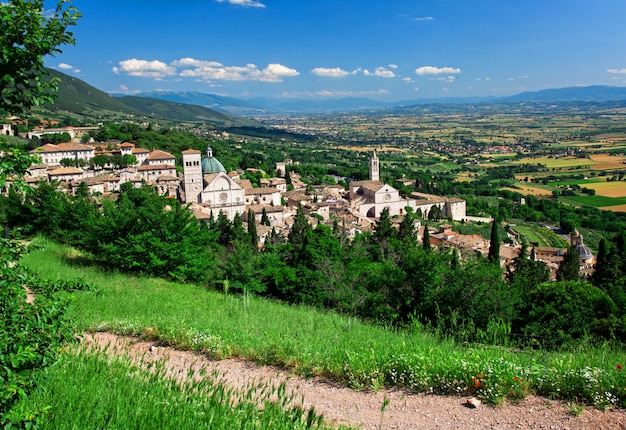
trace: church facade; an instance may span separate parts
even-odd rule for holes
[[[350,183],[349,195],[352,208],[364,217],[373,218],[378,218],[383,210],[388,208],[390,216],[405,215],[408,206],[415,212],[419,209],[425,219],[429,213],[435,205],[440,209],[444,218],[450,218],[454,220],[463,220],[466,216],[466,202],[461,199],[413,193],[416,198],[401,198],[399,191],[393,187],[380,181],[380,161],[375,150],[369,161],[369,181],[354,181]]]
[[[215,217],[222,211],[231,221],[237,213],[243,214],[245,210],[245,193],[243,188],[228,175],[220,162],[213,157],[211,148],[209,147],[205,158],[201,160],[201,151],[190,149],[182,152],[184,180],[183,185],[185,203],[197,203],[214,212]]]

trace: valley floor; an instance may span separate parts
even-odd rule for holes
[[[295,394],[295,401],[303,400],[303,406],[307,408],[312,406],[329,421],[338,425],[356,426],[362,429],[572,429],[626,429],[626,411],[617,409],[602,411],[588,407],[578,416],[571,414],[572,406],[564,402],[537,397],[530,397],[518,404],[507,404],[496,407],[481,405],[474,409],[466,406],[467,398],[462,397],[413,394],[397,390],[358,391],[317,379],[304,379],[293,375],[286,371],[266,366],[260,366],[249,361],[232,359],[216,361],[200,354],[159,346],[152,342],[141,341],[136,338],[118,336],[108,333],[97,333],[84,335],[84,342],[96,348],[105,349],[112,354],[126,354],[145,364],[162,361],[173,378],[201,377],[201,372],[218,372],[226,383],[236,387],[244,387],[252,381],[270,381],[275,384],[285,383],[287,391]],[[383,408],[387,398],[388,404]]]

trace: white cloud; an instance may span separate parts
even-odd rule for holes
[[[156,80],[161,80],[166,77],[176,74],[176,68],[168,65],[167,64],[157,60],[151,61],[134,59],[130,59],[119,62],[120,67],[112,67],[113,72],[117,74],[124,73],[130,76],[152,78]]]
[[[420,88],[418,87],[414,87],[414,90],[417,92],[421,91],[420,90]]]
[[[433,80],[448,82],[450,83],[455,81],[456,79],[456,77],[454,76],[449,76],[445,77],[441,77],[430,79]]]
[[[269,64],[266,68],[261,71],[261,77],[259,80],[267,82],[282,82],[282,78],[287,77],[292,77],[300,75],[298,71],[285,66],[280,64],[272,63],[274,64]]]
[[[416,69],[415,72],[418,75],[427,75],[450,74],[456,74],[461,73],[461,68],[443,67],[440,68],[432,66],[423,66]]]
[[[57,69],[58,68],[62,70],[70,70],[75,74],[80,74],[81,72],[81,70],[71,65],[65,63],[61,63],[57,65]]]
[[[170,64],[173,65],[171,66],[184,68],[185,67],[214,67],[216,68],[223,67],[222,63],[211,61],[198,60],[193,58],[186,57],[174,61]]]
[[[130,90],[126,85],[122,84],[119,87],[112,91],[109,91],[109,93],[116,94],[137,94],[141,92],[141,90]]]
[[[626,68],[621,69],[617,69],[613,68],[614,69],[607,69],[607,72],[613,74],[626,74]]]
[[[316,75],[322,77],[326,77],[341,78],[354,74],[357,71],[349,72],[338,67],[332,68],[327,68],[319,67],[314,69],[310,72]]]
[[[384,67],[377,67],[374,72],[370,72],[370,71],[366,69],[363,73],[367,76],[374,76],[386,78],[392,78],[396,77],[395,73],[392,71]]]
[[[412,83],[415,81],[411,78],[409,77],[406,77],[402,78],[403,81],[407,83]]]
[[[120,62],[120,67],[114,67],[113,71],[118,74],[125,73],[131,76],[154,78],[160,80],[167,76],[178,75],[183,78],[195,78],[200,81],[250,81],[273,82],[282,82],[283,78],[297,76],[301,74],[296,70],[280,64],[272,63],[261,69],[254,64],[248,64],[244,66],[227,66],[215,61],[207,61],[186,57],[171,62],[169,65],[160,61],[128,60]]]
[[[216,0],[220,3],[227,3],[233,5],[239,6],[246,7],[265,8],[266,6],[256,0]]]
[[[398,65],[394,64],[389,64],[388,67],[392,69],[397,69],[398,67]]]
[[[424,17],[418,17],[414,18],[414,20],[419,22],[430,21],[434,20],[435,18],[431,16],[426,16]]]
[[[185,77],[196,77],[206,81],[222,80],[229,81],[251,81],[274,82],[282,82],[284,77],[298,76],[300,74],[297,70],[289,68],[280,64],[270,64],[264,69],[260,69],[254,64],[248,64],[244,66],[226,66],[217,62],[204,61],[187,58],[171,63],[182,68],[191,66],[193,68],[188,68],[180,72],[180,76]]]

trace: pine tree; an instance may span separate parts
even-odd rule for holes
[[[388,208],[384,208],[381,212],[379,219],[376,223],[373,235],[373,238],[376,243],[381,244],[385,243],[387,239],[395,237],[396,230],[394,228],[391,221]]]
[[[243,222],[241,217],[239,213],[236,213],[233,219],[232,226],[233,224],[233,241],[244,241],[247,237],[247,233],[243,226]]]
[[[218,232],[218,243],[223,246],[227,246],[232,243],[234,235],[233,230],[233,225],[228,219],[225,213],[220,210],[216,221],[213,226]]]
[[[611,283],[615,282],[618,276],[618,262],[616,256],[609,242],[603,237],[602,237],[599,243],[598,253],[595,266],[595,270],[590,280],[593,285],[606,291]]]
[[[415,243],[416,238],[414,224],[414,214],[408,211],[404,218],[401,222],[399,226],[398,233],[398,238],[406,242]]]
[[[577,248],[574,244],[568,250],[556,273],[557,281],[576,281],[580,279],[579,272],[580,272],[579,257]]]
[[[288,237],[288,241],[296,248],[301,247],[304,243],[304,238],[312,229],[305,214],[303,206],[299,204],[295,215],[293,224]]]
[[[490,239],[490,244],[488,256],[489,261],[494,264],[499,264],[500,260],[500,240],[498,228],[498,221],[494,218],[492,225]]]

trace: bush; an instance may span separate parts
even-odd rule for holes
[[[42,411],[10,411],[15,402],[26,397],[32,392],[44,369],[55,361],[63,344],[75,338],[74,331],[66,319],[65,315],[68,299],[60,298],[52,293],[59,285],[49,288],[45,285],[38,285],[37,280],[18,265],[22,249],[16,242],[1,238],[0,259],[0,319],[2,323],[0,327],[0,426],[9,426],[13,424],[26,425],[25,422],[33,423]],[[27,293],[24,287],[40,292],[31,304],[27,297]]]
[[[617,312],[617,308],[612,300],[606,293],[590,284],[576,281],[565,281],[540,284],[529,292],[525,299],[525,316],[527,324],[523,329],[526,334],[554,338],[572,338],[579,339],[594,333],[594,328],[601,319],[608,318]]]

